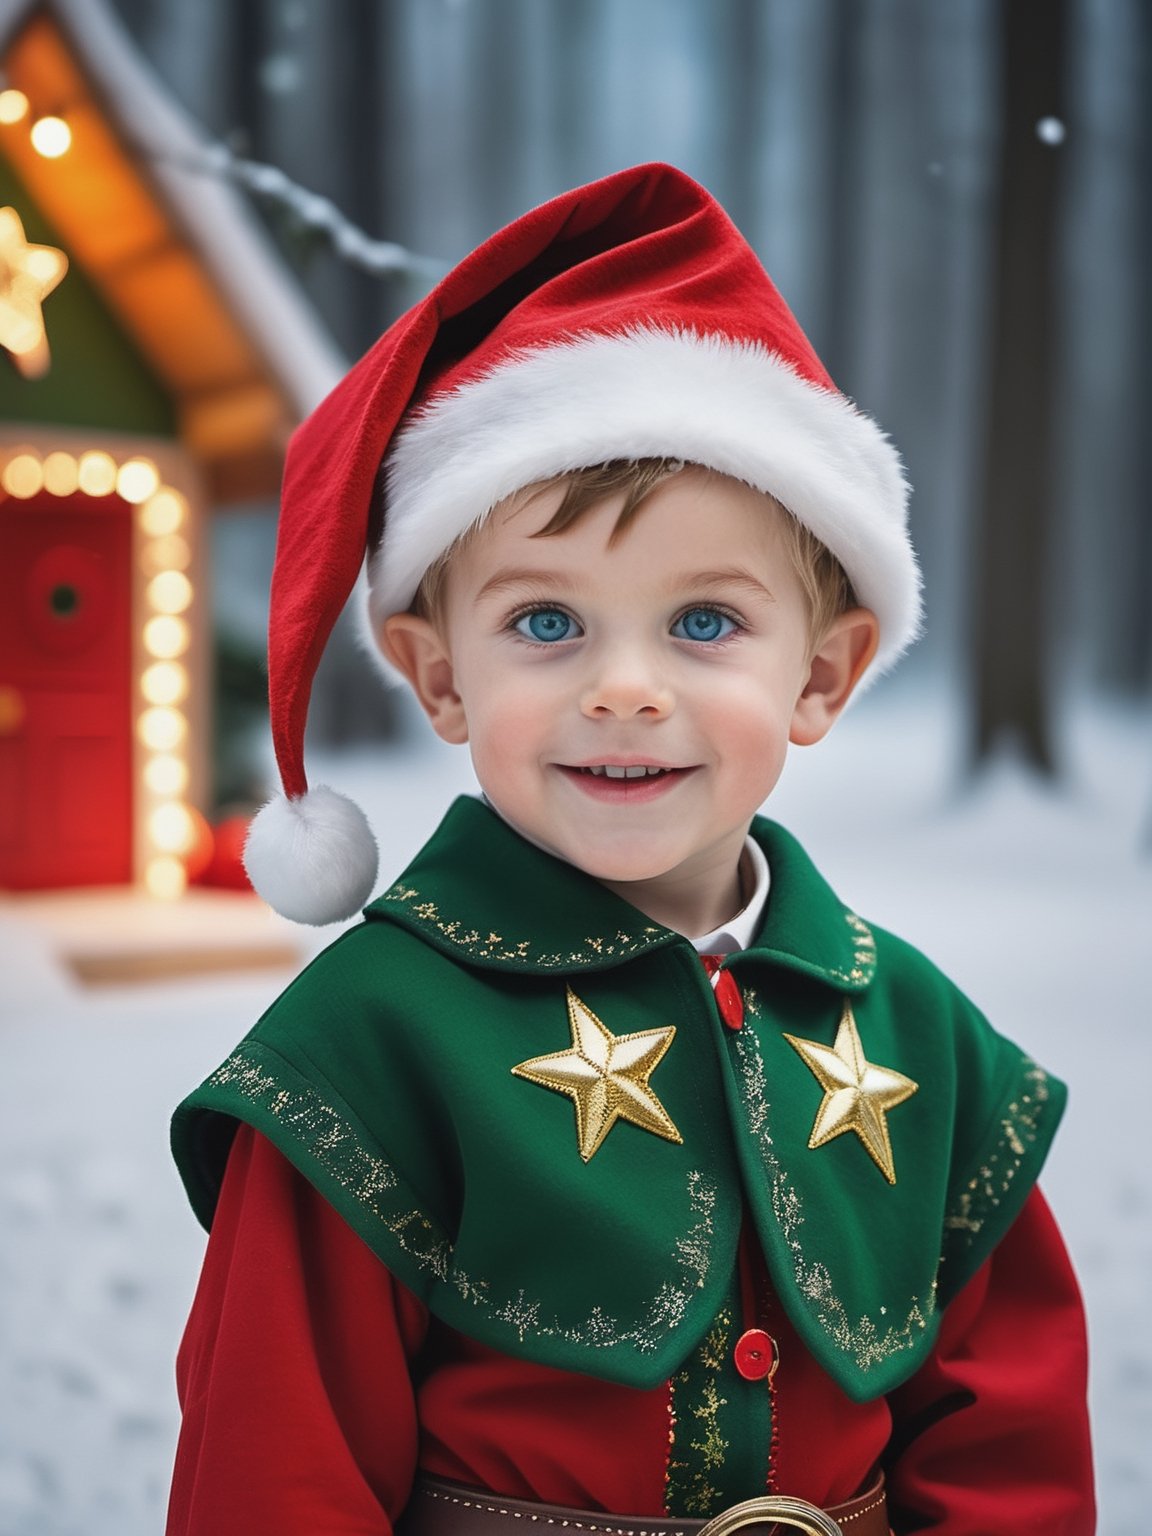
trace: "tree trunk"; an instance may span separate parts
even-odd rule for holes
[[[977,513],[978,540],[972,578],[975,655],[974,760],[979,765],[1005,738],[1018,745],[1028,763],[1047,775],[1055,773],[1048,694],[1051,650],[1048,596],[1055,527],[1051,452],[1059,326],[1057,287],[1062,150],[1037,130],[1046,118],[1063,124],[1066,0],[1003,0],[999,9],[1002,131],[994,265],[991,282],[991,327],[983,489]]]
[[[862,178],[860,156],[865,95],[860,76],[864,29],[863,0],[843,0],[833,8],[829,42],[828,110],[833,122],[832,135],[833,150],[827,185],[826,218],[826,302],[822,360],[839,386],[852,392],[854,327],[852,317],[859,293],[859,198]]]
[[[1127,574],[1128,587],[1126,612],[1133,617],[1117,670],[1119,686],[1135,696],[1146,695],[1152,680],[1152,603],[1149,598],[1152,581],[1152,521],[1147,502],[1152,476],[1152,434],[1136,426],[1136,465],[1131,487]],[[1139,166],[1137,214],[1133,258],[1141,269],[1152,251],[1152,90],[1152,15],[1147,5],[1135,6],[1133,13],[1137,54],[1145,63],[1145,86],[1141,96],[1141,117],[1136,148]],[[1141,416],[1146,416],[1152,392],[1152,285],[1146,275],[1136,288],[1137,303],[1133,326],[1138,340],[1134,383]]]

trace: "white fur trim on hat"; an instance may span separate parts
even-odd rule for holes
[[[847,398],[805,381],[784,359],[760,343],[645,325],[613,335],[587,334],[515,355],[486,374],[426,403],[400,432],[388,457],[384,541],[369,564],[371,628],[378,633],[383,618],[408,607],[426,570],[454,541],[505,497],[536,481],[614,459],[670,455],[730,475],[774,496],[831,549],[843,565],[862,604],[876,611],[881,639],[873,674],[889,668],[916,636],[920,621],[920,575],[907,533],[907,488],[898,454],[881,430]]]
[[[253,819],[245,843],[244,864],[255,891],[276,911],[295,922],[319,926],[350,918],[368,903],[377,878],[378,849],[365,814],[353,801],[324,785],[316,785],[297,799],[276,795]]]

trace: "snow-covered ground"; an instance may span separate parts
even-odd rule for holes
[[[1147,1148],[1148,1084],[1152,1071],[1146,968],[1152,959],[1152,727],[1129,711],[1079,704],[1065,719],[1065,786],[1050,791],[1007,762],[968,791],[958,788],[958,733],[946,706],[926,695],[891,693],[856,707],[826,745],[795,755],[768,809],[800,834],[844,898],[877,923],[896,929],[935,957],[1001,1027],[1072,1084],[1072,1104],[1044,1181],[1070,1241],[1087,1298],[1094,1351],[1093,1385],[1104,1536],[1142,1536],[1152,1498],[1152,1184]],[[83,990],[52,961],[42,930],[8,910],[0,929],[0,1536],[151,1536],[160,1531],[177,1422],[171,1366],[204,1243],[166,1153],[166,1123],[172,1105],[216,1064],[285,982],[283,973]],[[430,741],[403,754],[348,757],[323,765],[327,777],[365,804],[380,835],[383,872],[395,873],[424,838],[453,792],[472,786],[465,757]]]

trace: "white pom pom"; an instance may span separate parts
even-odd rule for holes
[[[323,925],[353,917],[368,901],[376,881],[378,856],[376,843],[364,813],[354,802],[326,786],[318,785],[296,800],[279,795],[262,808],[250,825],[244,852],[244,866],[257,893],[280,914],[300,924]]]

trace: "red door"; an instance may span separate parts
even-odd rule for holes
[[[45,492],[26,500],[0,497],[0,887],[26,889],[127,882],[133,878],[132,844],[131,509],[120,497],[57,496]]]

